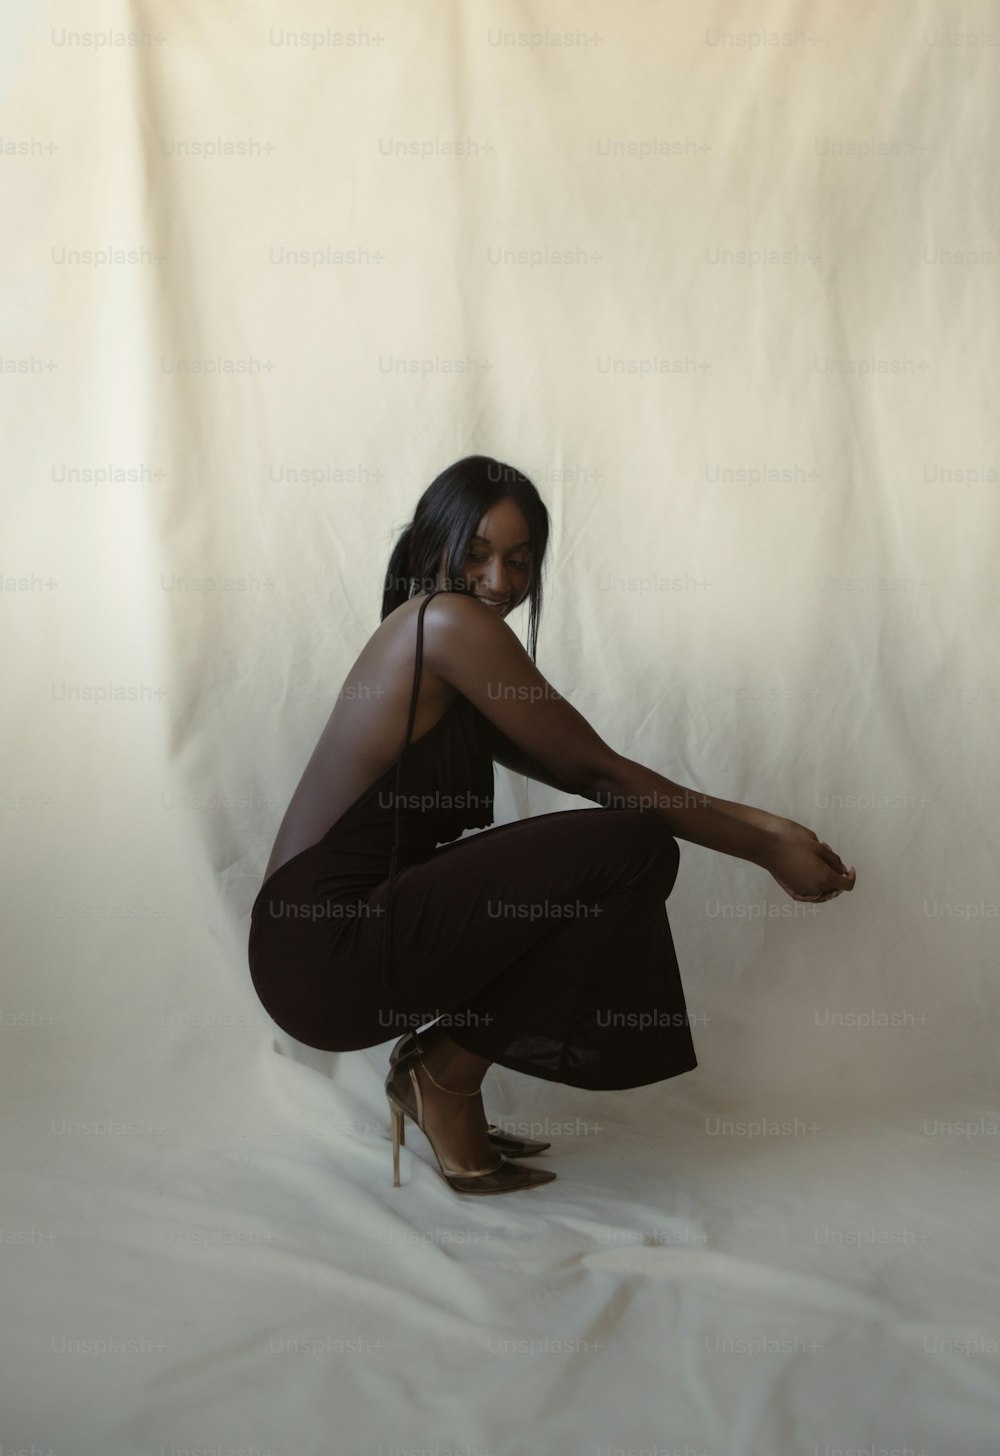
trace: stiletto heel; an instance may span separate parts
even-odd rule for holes
[[[510,1161],[501,1153],[495,1162],[485,1168],[466,1171],[447,1168],[425,1124],[422,1093],[416,1070],[417,1062],[423,1058],[423,1050],[413,1035],[413,1045],[395,1058],[386,1077],[385,1089],[392,1116],[393,1186],[399,1186],[399,1149],[403,1142],[403,1130],[406,1115],[411,1117],[427,1138],[436,1159],[441,1176],[455,1192],[481,1195],[498,1194],[538,1186],[554,1179],[555,1173],[547,1170],[526,1168]],[[479,1089],[469,1093],[441,1087],[424,1063],[424,1071],[431,1082],[442,1091],[462,1096],[476,1096]]]
[[[392,1119],[393,1155],[393,1186],[400,1187],[399,1162],[399,1152],[404,1136],[405,1115],[399,1108],[390,1101],[389,1105]]]
[[[518,1158],[534,1156],[551,1147],[551,1142],[524,1138],[519,1138],[504,1132],[495,1124],[489,1123],[487,1131],[491,1145],[509,1158]],[[397,1042],[390,1052],[390,1068],[403,1056],[412,1051],[416,1036],[415,1032],[407,1032]]]

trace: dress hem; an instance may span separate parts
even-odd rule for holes
[[[489,1058],[491,1063],[533,1078],[592,1091],[623,1090],[655,1084],[697,1069],[699,1064],[696,1055],[684,1064],[674,1066],[673,1070],[664,1070],[662,1066],[648,1069],[639,1075],[639,1080],[619,1081],[584,1081],[576,1080],[564,1070],[557,1074],[554,1070],[535,1068],[530,1069],[518,1061],[491,1054]],[[484,1055],[474,1048],[465,1046],[452,1028],[448,1028],[449,1037],[465,1050],[475,1055]]]

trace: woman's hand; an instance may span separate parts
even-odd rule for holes
[[[772,875],[776,881],[793,899],[818,903],[834,897],[845,890],[853,890],[856,878],[854,867],[847,868],[829,845],[803,826],[787,820],[778,822],[788,827],[772,828],[773,842],[763,865]]]

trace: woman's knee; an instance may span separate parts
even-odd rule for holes
[[[643,842],[648,844],[651,850],[673,860],[679,860],[679,845],[667,822],[661,814],[649,809],[607,810],[604,812],[622,815],[630,838],[640,838]]]
[[[630,861],[634,871],[628,875],[627,884],[632,884],[636,878],[653,877],[662,887],[664,899],[673,885],[679,867],[680,849],[677,840],[662,816],[650,810],[627,809],[602,811],[609,816],[615,816],[614,821],[608,820],[608,829],[621,838],[619,863],[623,866]]]
[[[660,814],[652,811],[642,811],[646,821],[656,865],[664,878],[666,895],[672,886],[678,872],[680,857],[680,847],[676,838],[666,821]]]

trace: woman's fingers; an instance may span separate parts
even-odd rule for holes
[[[821,887],[811,894],[802,893],[794,889],[778,875],[773,875],[781,888],[795,900],[807,903],[824,903],[838,896],[846,890],[853,889],[856,877],[854,868],[847,869],[840,858],[827,843],[816,841],[811,846],[813,853],[823,866],[825,873],[820,880]]]
[[[829,889],[838,891],[853,889],[856,878],[853,867],[849,870],[840,858],[826,842],[821,842],[818,851],[827,864],[836,872],[837,881],[831,884]]]
[[[829,844],[816,839],[806,840],[791,831],[775,838],[767,867],[781,888],[795,900],[811,903],[823,903],[854,887],[855,872],[852,866],[849,870]]]

